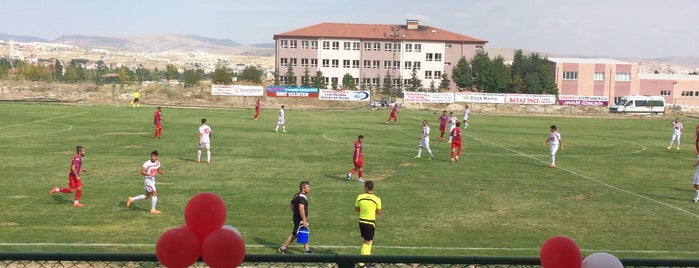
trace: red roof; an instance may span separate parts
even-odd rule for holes
[[[334,23],[329,23],[321,23],[275,35],[273,39],[296,37],[313,37],[359,39],[377,39],[381,40],[392,39],[391,34],[398,33],[396,39],[416,41],[430,41],[459,42],[476,43],[485,44],[487,41],[447,31],[429,26],[419,25],[417,29],[407,29],[406,25],[370,24]]]

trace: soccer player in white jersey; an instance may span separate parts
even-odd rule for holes
[[[207,154],[207,164],[210,164],[211,158],[210,144],[211,130],[210,126],[207,125],[207,120],[205,119],[201,119],[202,124],[199,128],[199,143],[197,151],[197,157],[196,162],[200,162],[202,150],[202,148],[206,148]]]
[[[417,156],[414,157],[418,159],[421,157],[422,148],[425,148],[429,154],[430,155],[430,159],[433,159],[433,154],[429,146],[429,142],[430,128],[429,128],[427,120],[423,120],[423,124],[422,135],[420,139],[418,151]]]
[[[699,154],[697,154],[697,160],[694,165],[697,169],[695,173],[693,181],[693,185],[695,189],[695,197],[693,200],[694,203],[699,202]]]
[[[563,150],[563,145],[560,133],[558,131],[557,133],[557,128],[554,124],[550,128],[550,133],[545,141],[543,145],[545,146],[548,142],[550,146],[551,163],[548,168],[555,168],[556,165],[555,160],[555,156],[560,147],[561,150]]]
[[[159,154],[157,150],[153,150],[150,155],[150,159],[146,161],[143,165],[141,170],[141,174],[145,176],[144,183],[145,194],[132,197],[128,197],[126,205],[129,208],[133,201],[148,199],[152,197],[151,202],[151,207],[150,214],[159,214],[162,212],[156,209],[157,200],[158,200],[155,184],[155,180],[156,174],[165,175],[160,169],[160,163],[158,159]]]
[[[672,138],[670,144],[666,149],[670,150],[675,140],[677,141],[677,146],[676,150],[680,150],[680,140],[683,127],[682,123],[678,120],[680,119],[676,117],[674,122],[672,122],[673,128],[673,133]]]
[[[453,132],[452,131],[456,126],[457,121],[458,121],[457,117],[455,116],[453,112],[450,112],[450,114],[448,120],[449,125],[450,123],[449,133]],[[452,141],[452,137],[450,134],[448,143],[451,143]]]
[[[278,132],[279,127],[281,124],[283,132],[286,132],[285,123],[285,107],[286,106],[282,105],[279,111],[278,120],[277,127],[276,125],[275,132],[279,133]]]
[[[465,129],[467,128],[469,124],[467,122],[470,116],[470,110],[468,105],[465,105],[465,109],[464,111],[462,123],[463,127],[463,129]]]

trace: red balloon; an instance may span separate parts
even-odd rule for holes
[[[177,227],[169,230],[162,234],[158,240],[156,246],[156,255],[159,262],[166,267],[171,268],[186,268],[196,262],[200,255],[201,245],[200,241],[197,235],[189,229],[181,227]]]
[[[213,193],[205,192],[196,195],[190,199],[185,208],[185,218],[186,226],[196,234],[203,241],[209,233],[222,227],[226,218],[226,208],[222,199]]]
[[[220,229],[210,233],[203,241],[201,253],[202,259],[212,268],[231,268],[238,267],[242,262],[245,256],[245,245],[240,235],[229,229]]]
[[[543,268],[581,268],[582,260],[582,256],[579,248],[574,241],[567,237],[563,236],[554,236],[545,241],[541,248],[540,255],[540,260]]]

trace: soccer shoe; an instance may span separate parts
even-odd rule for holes
[[[284,249],[280,247],[278,248],[277,249],[277,253],[282,254],[286,254],[286,249]]]
[[[670,150],[671,148],[671,146],[667,147],[667,150]]]
[[[198,163],[201,161],[198,159],[196,159],[195,162]]]
[[[698,198],[694,198],[693,201],[695,203],[699,202],[699,199]]]
[[[435,157],[431,156],[430,155],[429,160],[433,160],[434,158]]]
[[[211,162],[210,160],[205,163],[209,164],[211,163]]]
[[[131,205],[133,201],[131,197],[128,197],[126,204],[127,209],[129,206],[130,208],[130,204]]]
[[[73,207],[84,207],[84,204],[80,203],[75,203],[74,202]]]
[[[154,209],[153,208],[150,212],[150,214],[161,214],[161,211]]]
[[[552,164],[547,167],[551,168],[555,168],[555,165]]]
[[[419,155],[417,156],[413,157],[416,159],[420,159],[420,156]]]
[[[451,161],[452,164],[454,162],[454,158],[451,158],[450,162]]]
[[[388,121],[384,123],[388,125],[390,123]]]
[[[56,186],[55,187],[54,186],[50,192],[50,195],[52,195],[57,192],[61,190]]]
[[[346,181],[350,181],[351,179],[351,174],[348,173],[346,176]]]
[[[311,254],[312,252],[312,251],[310,248],[303,251],[305,252],[302,253],[307,254]]]
[[[278,130],[275,130],[275,133],[278,133]]]
[[[455,158],[456,163],[457,162],[459,162],[459,158],[457,155]]]
[[[678,147],[675,149],[678,151],[681,149]]]
[[[360,183],[365,181],[361,178],[360,177],[357,181],[357,182],[361,182]]]
[[[288,131],[284,130],[281,132],[285,133]]]

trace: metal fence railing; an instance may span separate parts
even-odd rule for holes
[[[345,268],[358,267],[359,263],[368,263],[375,268],[386,268],[390,267],[403,268],[442,267],[480,268],[515,268],[519,267],[526,268],[541,267],[539,258],[533,257],[475,257],[453,256],[395,256],[373,255],[369,256],[328,254],[290,255],[250,254],[245,257],[241,267],[304,267]],[[117,268],[162,267],[154,254],[126,254],[104,253],[0,253],[0,267],[20,268],[51,267],[99,268],[112,267]],[[626,268],[657,267],[699,267],[699,259],[620,259]],[[207,267],[204,262],[199,261],[192,267]]]

